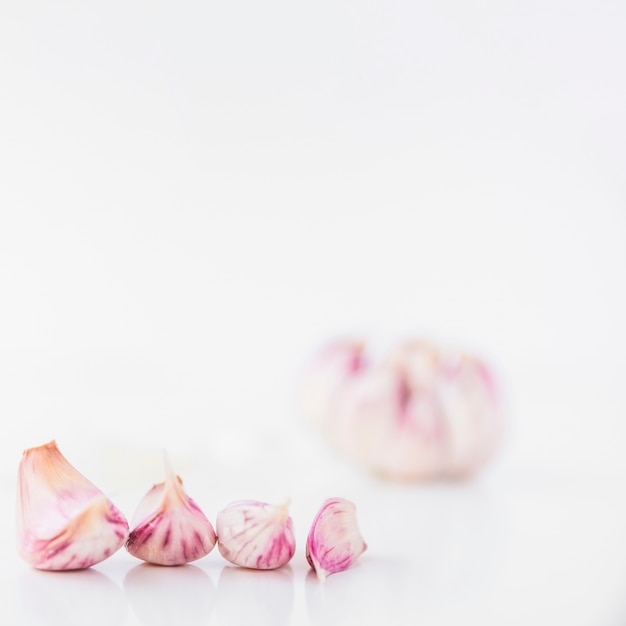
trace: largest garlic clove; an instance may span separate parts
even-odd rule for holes
[[[332,498],[325,501],[314,520],[307,538],[306,549],[306,558],[310,565],[315,571],[320,581],[324,581],[328,575],[348,569],[367,548],[359,529],[356,518],[356,508],[353,503],[343,498]]]
[[[292,558],[295,551],[295,538],[292,519],[288,514],[288,503],[276,505],[250,500],[240,500],[232,503],[218,514],[216,524],[218,539],[218,548],[223,557],[234,564],[244,567],[256,569],[273,569],[283,566]]]
[[[71,465],[60,452],[55,441],[25,450],[18,471],[17,512],[16,524],[18,552],[23,559],[36,568],[46,570],[66,570],[87,568],[109,557],[123,545],[128,533],[128,524],[124,516],[102,492]]]
[[[168,566],[181,565],[201,558],[209,553],[215,546],[216,536],[213,526],[199,507],[184,491],[181,479],[175,475],[166,459],[166,480],[153,486],[144,497],[140,503],[133,519],[133,529],[130,533],[126,546],[130,554],[149,563]]]

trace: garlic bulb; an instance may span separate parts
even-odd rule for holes
[[[209,553],[215,546],[216,536],[213,526],[198,506],[183,490],[181,479],[173,473],[169,462],[165,458],[166,474],[165,482],[154,485],[144,497],[140,503],[133,519],[133,529],[130,533],[126,545],[127,550],[131,555],[150,563],[169,566],[187,563],[198,559]]]
[[[17,538],[18,552],[23,559],[38,569],[51,570],[66,570],[87,568],[109,557],[123,545],[128,533],[128,524],[124,516],[102,492],[71,465],[60,452],[55,441],[26,450],[23,455],[18,472],[17,513]]]
[[[493,456],[501,439],[503,421],[498,392],[492,376],[485,364],[473,356],[457,352],[444,352],[423,341],[405,341],[387,353],[383,359],[376,360],[368,355],[363,342],[347,340],[335,343],[324,350],[307,373],[302,389],[302,406],[306,415],[335,449],[369,470],[392,480],[418,481],[443,477],[460,478],[473,474]]]
[[[292,557],[295,551],[295,539],[292,519],[288,514],[288,503],[275,505],[249,500],[240,500],[232,503],[218,514],[216,524],[219,551],[225,559],[239,566],[257,569],[275,569],[287,563]]]
[[[366,550],[367,546],[362,537],[356,521],[356,508],[353,503],[342,498],[332,498],[325,501],[315,518],[307,538],[306,549],[306,558],[310,565],[315,571],[320,581],[324,581],[329,574],[337,573],[345,570],[350,567],[361,554]]]

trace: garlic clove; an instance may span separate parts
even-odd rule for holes
[[[342,498],[332,498],[325,501],[315,518],[307,538],[306,549],[306,558],[322,583],[328,575],[347,570],[367,548],[366,544],[361,535],[356,518],[356,508],[353,503]]]
[[[241,500],[230,504],[218,514],[216,524],[218,539],[218,548],[223,557],[232,563],[244,567],[255,569],[274,569],[286,564],[293,557],[295,550],[295,538],[292,519],[288,514],[288,502],[280,505],[276,505],[250,500]]]
[[[128,534],[128,524],[124,516],[102,492],[71,465],[60,452],[54,440],[46,444],[24,451],[18,471],[17,512],[16,524],[18,552],[23,559],[36,568],[46,570],[67,570],[87,568],[109,557],[123,545]]]
[[[173,473],[169,462],[165,458],[166,480],[153,486],[141,501],[133,519],[133,529],[130,533],[126,545],[127,551],[132,555],[149,563],[169,566],[185,564],[207,555],[215,546],[216,536],[213,526],[199,507],[184,491],[181,479]]]

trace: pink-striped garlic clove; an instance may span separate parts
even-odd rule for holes
[[[133,556],[149,563],[167,566],[181,565],[202,558],[212,550],[216,543],[216,535],[213,526],[199,507],[184,491],[181,479],[173,473],[169,462],[165,458],[166,480],[153,486],[141,501],[133,519],[132,528],[126,543],[127,551]]]
[[[16,521],[18,550],[20,557],[36,568],[46,570],[70,570],[87,568],[104,560],[123,546],[128,534],[128,524],[124,516],[103,493],[68,462],[58,449],[55,440],[46,444],[24,451],[18,470],[17,515]]]
[[[218,539],[218,548],[223,557],[232,563],[244,567],[255,569],[273,569],[283,566],[293,557],[295,550],[295,538],[292,518],[288,514],[289,502],[276,505],[250,500],[241,500],[230,504],[218,514],[216,524]]]
[[[306,549],[306,558],[310,565],[316,573],[319,580],[323,582],[328,575],[347,570],[367,548],[358,526],[356,518],[356,508],[353,503],[342,498],[332,498],[325,501],[315,518],[307,538]]]

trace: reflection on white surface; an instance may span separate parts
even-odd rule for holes
[[[258,626],[280,626],[290,623],[294,600],[294,578],[291,565],[274,570],[262,571],[226,566],[222,570],[218,581],[216,611],[218,623],[227,626],[247,624]]]
[[[153,626],[177,624],[184,624],[188,626],[198,626],[206,624],[209,619],[214,604],[215,590],[213,582],[205,571],[192,565],[173,567],[165,567],[147,564],[141,564],[130,570],[124,578],[124,589],[131,607],[142,624]]]
[[[121,589],[102,573],[93,569],[63,572],[46,572],[32,569],[24,572],[20,577],[19,592],[22,618],[18,623],[43,624],[51,626],[83,626],[87,624],[91,626],[107,626],[124,623],[127,606],[125,597]]]
[[[406,538],[407,557],[411,562],[412,595],[419,597],[420,605],[434,607],[448,603],[450,599],[461,600],[489,587],[505,555],[509,521],[504,503],[490,492],[471,485],[461,486],[443,486],[415,490],[412,507],[399,505],[394,508],[404,518],[404,530],[397,534],[399,538],[410,529],[412,536]],[[389,497],[390,511],[394,510]]]
[[[345,572],[329,576],[322,584],[312,570],[307,573],[305,583],[306,608],[311,622],[316,625],[362,624],[367,623],[382,623],[391,615],[395,615],[397,609],[401,604],[406,578],[406,564],[394,559],[364,559]]]

